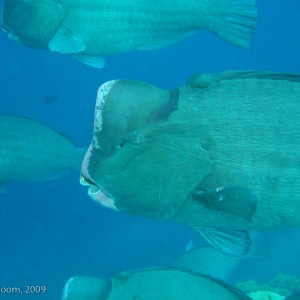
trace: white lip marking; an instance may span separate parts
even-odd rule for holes
[[[81,173],[87,178],[90,178],[88,170],[89,162],[91,155],[91,151],[93,146],[91,145],[90,145],[86,153],[82,163]],[[81,185],[87,185],[89,186],[91,184],[87,184],[83,177],[81,175],[80,180]]]
[[[95,186],[90,186],[90,188],[88,190],[88,195],[95,201],[101,205],[105,207],[113,210],[118,211],[118,210],[116,207],[114,199],[106,194],[99,188]]]
[[[106,100],[106,96],[110,93],[110,91],[115,85],[118,80],[113,80],[104,83],[100,86],[97,92],[94,120],[94,127],[93,142],[92,140],[93,145],[97,148],[99,148],[99,144],[97,139],[96,137],[96,133],[102,130],[103,115],[103,111]]]
[[[18,43],[22,43],[21,42],[18,36],[17,36],[10,32],[8,32],[8,38]]]
[[[90,178],[88,167],[89,169],[90,159],[93,153],[91,153],[94,148],[99,149],[100,147],[97,137],[97,133],[102,130],[103,115],[103,111],[106,99],[105,97],[107,96],[118,80],[114,80],[103,83],[99,88],[98,88],[95,107],[94,118],[94,129],[92,141],[87,151],[83,160],[82,165],[81,171],[83,175],[87,178]],[[89,186],[90,184],[85,181],[83,177],[82,179],[81,177],[80,182],[82,185]]]
[[[89,170],[90,159],[92,155],[92,151],[94,148],[99,149],[100,147],[97,136],[97,133],[102,130],[103,116],[103,112],[107,97],[112,89],[119,80],[113,80],[104,83],[100,86],[97,92],[94,117],[94,129],[92,141],[85,155],[82,165],[81,171],[83,176],[90,178],[89,174]],[[115,204],[115,200],[110,196],[105,193],[102,188],[94,185],[91,185],[82,178],[80,180],[80,184],[89,186],[88,195],[95,201],[105,207],[118,211]]]

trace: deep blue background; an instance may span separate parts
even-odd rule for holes
[[[74,138],[79,146],[88,146],[92,134],[93,114],[96,91],[99,85],[105,81],[118,78],[127,78],[143,80],[164,88],[172,88],[183,84],[188,77],[195,73],[203,73],[234,69],[268,70],[277,72],[300,73],[300,0],[260,0],[258,4],[259,14],[257,30],[253,42],[253,49],[248,51],[240,49],[229,44],[209,33],[202,32],[179,43],[160,50],[127,54],[118,56],[106,57],[107,64],[105,68],[99,70],[86,67],[70,57],[45,51],[26,48],[9,40],[4,33],[0,32],[0,112],[29,116],[44,122]],[[47,293],[36,298],[47,299],[59,299],[64,282],[72,275],[81,274],[109,277],[121,270],[167,264],[184,251],[186,245],[191,238],[197,243],[202,242],[192,230],[176,224],[159,222],[115,213],[99,206],[88,198],[85,188],[78,184],[78,174],[73,173],[48,182],[13,184],[7,185],[7,192],[0,195],[0,286],[46,285],[48,289]],[[264,280],[280,272],[300,275],[300,232],[298,228],[285,231],[266,234],[270,242],[272,256],[269,261],[244,266],[236,272],[236,279],[253,278]],[[44,100],[47,95],[57,96],[56,101],[47,105]],[[20,296],[0,295],[1,298],[20,299]]]

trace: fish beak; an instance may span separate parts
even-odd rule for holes
[[[106,194],[102,189],[97,186],[93,185],[91,185],[88,190],[88,195],[96,202],[102,205],[103,207],[108,208],[113,210],[118,211],[118,210],[115,204],[115,200],[111,197]]]
[[[115,200],[110,196],[106,193],[104,192],[102,188],[98,186],[91,180],[86,177],[82,174],[80,176],[80,184],[84,186],[88,186],[88,195],[96,202],[107,208],[117,211],[118,211],[115,204]]]
[[[3,32],[7,33],[8,37],[9,38],[16,42],[20,43],[20,39],[15,35],[12,32],[8,27],[3,24],[3,23],[2,21],[2,26]]]
[[[84,186],[88,186],[95,185],[94,183],[85,176],[82,174],[80,174],[80,184]]]
[[[8,38],[9,38],[14,41],[18,43],[21,43],[20,39],[18,38],[20,37],[18,37],[12,33],[10,32],[8,32]]]
[[[101,193],[101,189],[97,186],[93,185],[90,185],[88,189],[88,194],[94,201],[95,199],[93,198],[97,197],[97,195]]]

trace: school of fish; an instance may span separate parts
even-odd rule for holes
[[[259,291],[248,295],[224,282],[241,261],[253,257],[255,248],[248,231],[281,229],[300,225],[300,75],[256,71],[229,71],[214,74],[199,74],[192,77],[180,88],[165,90],[141,81],[127,80],[113,80],[103,83],[98,90],[95,108],[93,137],[88,148],[78,148],[70,138],[43,123],[21,116],[0,114],[0,191],[4,191],[4,185],[9,182],[50,180],[71,170],[80,170],[80,183],[88,188],[88,196],[105,207],[120,212],[161,220],[175,221],[195,229],[211,246],[197,249],[190,249],[168,267],[156,267],[120,273],[109,279],[86,276],[76,276],[69,279],[63,289],[62,300],[163,300],[168,299],[205,300],[299,299],[299,291],[287,297],[268,291]],[[250,48],[257,21],[256,0],[154,0],[2,0],[1,24],[10,39],[27,47],[43,49],[69,55],[88,66],[102,68],[105,64],[104,56],[121,54],[133,51],[146,51],[165,47],[203,30],[207,30],[233,45],[246,49]],[[49,96],[46,103],[52,103],[56,96]]]

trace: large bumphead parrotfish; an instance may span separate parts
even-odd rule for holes
[[[65,285],[62,298],[64,300],[158,300],[175,300],[179,299],[192,300],[204,299],[209,300],[214,300],[218,299],[227,300],[251,300],[251,298],[236,288],[227,284],[222,281],[206,275],[202,275],[175,268],[155,268],[121,273],[109,280],[85,276],[76,276],[69,279]]]
[[[195,228],[211,245],[225,253],[236,255],[244,255],[249,251],[251,244],[247,229],[266,230],[300,225],[300,76],[265,72],[232,71],[214,74],[193,76],[184,87],[173,90],[163,90],[143,82],[124,80],[107,81],[99,88],[96,102],[93,138],[82,165],[81,184],[89,186],[88,194],[95,200],[105,206],[121,212],[159,219],[173,220]]]
[[[2,25],[4,30],[8,32],[9,37],[28,47],[48,49],[56,52],[72,55],[80,61],[91,66],[101,68],[105,63],[101,55],[118,54],[136,50],[140,51],[160,48],[176,42],[190,35],[203,29],[207,29],[224,39],[243,48],[249,48],[252,35],[255,29],[257,12],[255,0],[176,0],[172,1],[166,0],[155,1],[143,0],[4,0],[2,11]]]
[[[59,132],[51,128],[46,125],[29,118],[12,115],[8,115],[0,114],[0,187],[4,188],[4,183],[15,181],[38,181],[50,179],[61,175],[73,169],[80,170],[81,162],[84,156],[85,149],[75,147],[74,143],[71,139]]]

